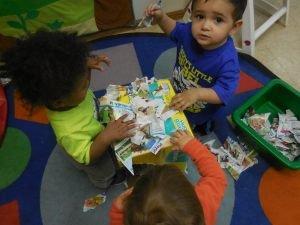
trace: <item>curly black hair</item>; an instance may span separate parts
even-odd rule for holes
[[[71,94],[79,80],[84,76],[87,66],[86,64],[89,51],[87,44],[79,39],[76,35],[58,31],[54,32],[41,30],[33,34],[22,40],[18,40],[15,46],[3,54],[3,59],[8,76],[12,78],[12,82],[21,95],[24,101],[33,107],[38,106],[52,106],[54,101],[63,99],[67,97]]]
[[[247,0],[226,0],[229,2],[233,5],[235,9],[234,8],[233,17],[234,21],[236,21],[242,19],[243,14],[247,5]],[[191,10],[192,9],[193,11],[194,5],[194,4],[199,0],[192,0]],[[206,2],[209,0],[203,0]]]

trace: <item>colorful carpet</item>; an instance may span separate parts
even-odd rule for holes
[[[123,190],[122,186],[112,188],[107,194],[107,203],[85,213],[81,210],[85,199],[98,194],[98,190],[91,185],[85,175],[74,169],[70,163],[65,159],[56,143],[54,135],[46,117],[43,109],[39,109],[31,115],[23,108],[21,102],[11,86],[7,86],[6,91],[9,109],[8,126],[5,138],[0,149],[0,225],[81,225],[85,224],[94,225],[103,225],[108,224],[107,214],[112,200]],[[275,169],[263,158],[259,157],[259,163],[243,173],[236,182],[228,175],[229,186],[226,192],[218,217],[217,225],[266,225],[270,224],[281,225],[294,225],[299,224],[300,218],[298,211],[300,204],[300,171],[292,171],[285,169]],[[138,77],[146,75],[150,77],[165,78],[170,76],[174,64],[176,51],[175,46],[168,38],[160,34],[145,33],[141,34],[119,35],[95,41],[91,45],[93,52],[106,52],[112,60],[112,66],[103,73],[93,71],[91,86],[97,96],[101,96],[109,83],[126,84]],[[214,132],[222,143],[227,136],[235,137],[235,132],[227,122],[226,117],[246,100],[272,79],[277,78],[271,72],[253,58],[249,56],[240,54],[239,58],[241,69],[241,78],[239,86],[231,103],[222,110],[217,119]],[[194,168],[190,165],[188,177],[192,180],[198,179]]]

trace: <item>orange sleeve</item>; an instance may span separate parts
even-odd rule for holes
[[[110,225],[123,225],[123,211],[122,211],[115,206],[115,203],[113,203],[111,209],[109,213],[110,221]]]
[[[203,209],[205,221],[205,225],[211,225],[215,224],[217,213],[224,195],[225,190],[227,186],[227,180],[224,172],[219,165],[214,155],[201,143],[197,139],[193,139],[184,146],[183,151],[187,153],[191,158],[195,164],[201,177],[195,186],[195,190]]]

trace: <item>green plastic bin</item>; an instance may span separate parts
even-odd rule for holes
[[[248,100],[242,105],[234,111],[232,119],[237,126],[245,135],[247,139],[251,141],[257,151],[264,153],[269,157],[267,158],[275,159],[276,164],[287,167],[293,169],[300,169],[300,157],[298,157],[293,161],[288,160],[288,159],[270,143],[268,142],[260,135],[257,132],[247,125],[241,120],[244,116],[249,107],[253,107],[256,113],[265,113],[270,112],[271,114],[269,118],[271,122],[274,117],[278,117],[278,113],[285,113],[285,109],[289,109],[293,111],[298,119],[300,119],[300,92],[296,90],[289,85],[283,81],[279,79],[275,79],[270,82],[264,87],[255,95]]]

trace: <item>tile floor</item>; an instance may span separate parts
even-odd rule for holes
[[[257,40],[256,44],[255,53],[255,57],[275,74],[283,80],[290,84],[296,89],[300,92],[300,77],[298,77],[300,72],[300,19],[297,17],[300,13],[300,0],[290,0],[290,4],[289,21],[286,27],[278,23],[275,24],[270,28]],[[258,16],[258,18],[262,18],[262,15]]]

